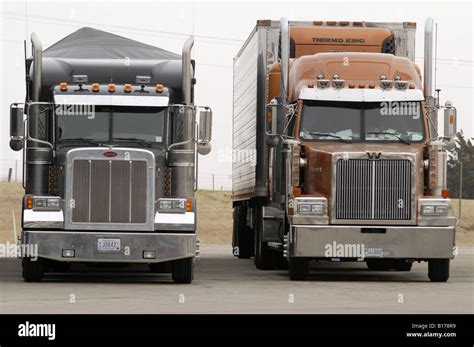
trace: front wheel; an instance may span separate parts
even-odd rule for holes
[[[247,211],[245,206],[239,205],[234,208],[233,221],[233,227],[234,247],[237,247],[237,257],[240,259],[248,259],[251,257],[252,245],[252,237],[250,228],[246,225]]]
[[[398,271],[403,272],[407,272],[411,271],[412,265],[413,264],[412,261],[407,260],[403,259],[399,259],[395,261],[395,270]]]
[[[72,265],[72,264],[68,262],[64,262],[56,261],[51,264],[51,271],[57,273],[65,273],[69,271]]]
[[[184,258],[186,259],[181,259],[174,261],[173,266],[172,274],[172,278],[176,284],[177,283],[188,284],[192,282],[193,278],[194,268],[194,258]]]
[[[390,271],[393,267],[394,269],[394,264],[393,260],[389,259],[367,259],[366,262],[367,266],[370,270],[379,271]]]
[[[308,259],[299,257],[290,257],[288,261],[288,268],[289,276],[291,280],[306,280],[308,276]]]
[[[433,282],[445,282],[447,281],[449,277],[450,259],[433,259],[428,261],[428,275],[429,279]]]
[[[255,225],[255,257],[254,262],[257,269],[264,270],[275,270],[277,267],[277,252],[269,248],[266,242],[263,241],[263,218],[262,209],[260,206],[257,210]]]
[[[39,258],[33,261],[31,258],[23,258],[22,263],[22,276],[25,282],[39,282],[43,279],[45,271],[45,265],[42,259]]]

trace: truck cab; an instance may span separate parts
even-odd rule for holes
[[[278,56],[267,68],[267,95],[263,128],[266,139],[266,156],[261,156],[267,171],[267,192],[259,199],[260,209],[254,213],[255,253],[260,269],[278,269],[284,261],[288,262],[290,279],[300,280],[307,279],[309,260],[365,261],[370,269],[409,271],[414,261],[428,261],[429,267],[428,276],[433,281],[446,281],[449,276],[449,259],[454,258],[456,222],[446,186],[446,148],[453,145],[452,140],[455,133],[455,109],[449,102],[445,107],[439,106],[439,99],[433,95],[432,78],[432,20],[427,20],[424,76],[414,61],[416,23],[316,22],[289,22],[283,19],[280,23],[269,22],[271,28],[279,29]],[[446,127],[442,138],[438,135],[437,112],[444,107]],[[252,209],[256,198],[248,205],[236,196],[235,205]]]
[[[23,149],[25,161],[22,231],[20,242],[22,249],[34,249],[35,256],[22,253],[23,275],[25,281],[40,281],[46,272],[67,270],[72,263],[103,264],[147,264],[153,272],[171,272],[174,281],[189,284],[193,278],[193,268],[198,249],[196,230],[196,203],[194,192],[197,188],[197,153],[207,154],[210,149],[210,127],[212,114],[210,108],[196,106],[193,99],[194,73],[190,53],[193,43],[192,37],[184,44],[182,56],[111,34],[84,27],[44,51],[36,34],[32,35],[33,58],[28,61],[29,66],[27,99],[24,105],[15,104],[11,106],[12,149]],[[208,124],[200,130],[195,118],[198,110],[202,110],[200,124]],[[116,56],[109,56],[114,48]]]

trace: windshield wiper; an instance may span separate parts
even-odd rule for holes
[[[307,134],[323,137],[332,137],[344,141],[342,142],[351,143],[353,142],[349,139],[347,139],[338,135],[333,134],[329,133],[311,132],[310,132]]]
[[[151,147],[153,147],[153,145],[145,140],[133,137],[129,138],[113,138],[113,140],[124,141],[132,142],[136,142],[137,144],[144,145],[150,148]]]
[[[395,137],[401,142],[405,144],[410,145],[411,143],[411,141],[402,137],[401,134],[392,132],[367,132],[367,134],[372,135],[390,135]]]
[[[103,144],[95,140],[91,139],[83,138],[84,137],[80,137],[78,138],[72,138],[60,139],[59,142],[86,142],[90,144],[94,144],[100,146]]]

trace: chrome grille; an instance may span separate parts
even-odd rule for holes
[[[336,187],[335,218],[339,220],[411,220],[411,204],[412,200],[411,191],[412,169],[410,160],[400,159],[386,159],[378,160],[356,159],[341,159],[336,162]]]
[[[110,160],[78,160],[73,161],[73,173],[72,196],[74,207],[72,211],[72,223],[145,223],[147,210],[147,162],[143,160],[128,161]]]

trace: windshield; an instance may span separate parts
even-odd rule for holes
[[[73,110],[70,112],[56,112],[58,128],[57,138],[59,142],[84,141],[103,143],[122,142],[126,141],[133,142],[139,141],[154,144],[164,144],[166,114],[168,108],[158,107],[103,106],[95,106],[93,112],[77,112]]]
[[[322,101],[305,101],[302,110],[302,118],[300,122],[300,138],[309,141],[320,140],[341,141],[367,141],[418,142],[424,140],[424,126],[420,102],[344,102]]]

